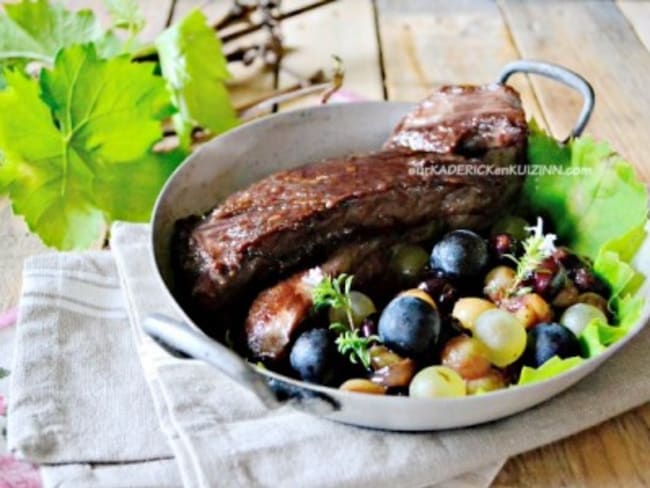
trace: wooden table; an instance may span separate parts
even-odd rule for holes
[[[645,181],[650,180],[650,3],[638,0],[550,1],[431,0],[411,1],[385,0],[342,0],[282,22],[286,44],[294,49],[283,59],[279,76],[262,73],[236,80],[232,90],[238,102],[254,99],[276,88],[293,85],[295,73],[307,77],[317,69],[331,67],[331,54],[337,54],[345,61],[345,87],[371,99],[418,100],[442,83],[481,83],[493,80],[503,63],[520,57],[547,60],[572,68],[592,81],[597,95],[596,109],[586,132],[609,141],[634,164]],[[568,439],[509,460],[495,481],[495,486],[650,486],[650,405],[646,405]],[[566,136],[582,104],[577,95],[544,79],[517,76],[511,82],[521,91],[528,113],[559,137]],[[20,271],[24,257],[44,250],[36,238],[29,235],[21,221],[13,216],[6,202],[0,202],[0,270],[0,311],[15,305],[20,287]],[[211,19],[220,15],[228,4],[224,1],[184,0],[143,0],[138,2],[149,21],[143,37],[151,39],[166,25],[194,7],[201,7]],[[104,16],[102,0],[66,0],[74,8],[91,7]],[[284,0],[285,10],[305,4],[307,0]]]

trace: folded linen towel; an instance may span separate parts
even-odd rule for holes
[[[288,456],[275,466],[269,465],[266,478],[258,483],[237,476],[243,464],[237,455],[230,456],[231,451],[250,452],[250,462],[255,462],[255,438],[248,436],[239,438],[235,432],[220,440],[209,424],[225,420],[230,426],[267,413],[257,400],[232,382],[222,379],[216,389],[214,372],[193,361],[180,361],[171,358],[143,335],[138,323],[129,324],[128,313],[138,317],[146,315],[147,311],[138,312],[137,306],[170,314],[175,312],[159,290],[146,248],[147,228],[142,226],[117,226],[113,249],[122,272],[119,277],[112,252],[54,253],[31,257],[25,264],[20,316],[16,332],[10,400],[9,447],[20,456],[41,464],[44,486],[98,488],[127,488],[272,484],[274,480],[291,479],[287,484],[300,485],[305,478]],[[444,486],[459,488],[488,486],[503,462],[476,469],[453,480],[445,480]],[[276,426],[276,444],[280,445],[292,434],[284,433],[281,420]],[[323,477],[320,484],[336,486],[339,480],[333,474]],[[311,477],[321,476],[324,468],[316,462]],[[287,410],[286,422],[295,421],[294,411]],[[325,434],[332,424],[321,420]],[[298,446],[304,433],[300,433],[292,445]],[[311,428],[309,435],[320,435]]]
[[[126,301],[136,349],[141,361],[161,427],[173,451],[184,486],[196,487],[219,486],[424,486],[447,481],[452,477],[483,466],[490,466],[478,474],[479,478],[465,478],[465,486],[482,486],[506,457],[567,436],[650,400],[650,384],[637,372],[649,369],[650,329],[644,330],[625,348],[595,373],[570,390],[551,401],[517,416],[473,428],[425,434],[407,434],[380,432],[340,425],[284,408],[271,412],[266,411],[253,395],[202,363],[171,358],[142,333],[140,326],[145,316],[154,311],[175,315],[172,305],[167,303],[155,277],[148,251],[148,227],[118,223],[113,229],[112,249]],[[69,427],[70,413],[79,405],[86,406],[92,395],[100,395],[93,386],[87,388],[85,400],[57,409],[38,410],[38,401],[48,401],[47,389],[65,388],[54,373],[34,384],[32,370],[26,357],[27,336],[31,335],[32,344],[40,341],[41,351],[53,340],[58,350],[74,355],[75,350],[60,333],[54,339],[38,327],[37,320],[56,303],[57,316],[49,319],[51,328],[67,321],[58,315],[71,313],[72,303],[60,300],[46,304],[27,301],[21,311],[14,371],[22,370],[14,379],[10,404],[9,442],[15,450],[35,460],[54,462],[61,453],[63,461],[89,462],[97,450],[84,451],[82,443],[75,459],[71,459],[62,432]],[[51,358],[56,371],[75,366],[58,364],[67,360],[54,353]],[[124,378],[121,364],[104,365],[117,376]],[[82,430],[98,437],[104,433],[87,424]],[[43,257],[30,261],[25,269],[28,275],[36,266]],[[81,266],[78,262],[74,267],[60,267],[61,276]],[[65,292],[53,282],[52,294],[59,296]],[[79,258],[97,260],[98,256],[86,254]],[[91,346],[100,357],[104,352],[101,347]],[[136,398],[145,394],[133,392],[133,406],[137,404]],[[93,315],[88,315],[87,322],[100,323]],[[30,296],[31,290],[27,279],[24,294]],[[136,368],[130,365],[128,375],[136,376]],[[127,353],[116,359],[128,363]],[[149,452],[151,446],[140,446],[141,452]],[[71,436],[71,440],[79,443],[81,436]],[[107,275],[114,285],[115,272]],[[69,381],[76,378],[74,374],[67,374]],[[60,425],[55,431],[47,426]],[[446,483],[441,486],[464,486]],[[49,445],[49,450],[36,446]]]

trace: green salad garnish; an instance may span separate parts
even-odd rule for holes
[[[529,138],[528,157],[530,165],[548,169],[553,167],[559,171],[541,171],[527,176],[522,196],[524,206],[530,209],[532,213],[544,215],[553,225],[559,240],[573,251],[592,260],[595,273],[611,287],[612,294],[608,304],[616,318],[616,324],[610,325],[593,320],[582,333],[580,339],[585,357],[593,357],[624,336],[641,316],[644,302],[642,297],[634,295],[644,281],[644,276],[633,269],[631,262],[646,236],[645,226],[648,218],[648,196],[646,186],[637,179],[632,166],[610,148],[607,143],[597,142],[588,137],[575,138],[564,146],[545,133],[533,121]],[[565,359],[554,358],[536,369],[524,367],[518,384],[527,384],[547,379],[563,372],[580,363],[584,359],[574,357]]]

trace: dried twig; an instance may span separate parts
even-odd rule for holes
[[[323,93],[322,103],[326,103],[328,98],[341,86],[342,78],[336,74],[331,82],[323,82],[324,77],[322,71],[319,70],[306,80],[286,88],[276,90],[264,96],[235,108],[242,120],[249,120],[256,117],[269,110],[275,105],[280,103],[284,103],[295,100],[314,94]],[[192,131],[192,139],[193,143],[205,142],[215,135],[199,127],[194,127]],[[167,129],[163,134],[165,138],[174,137],[176,134],[173,129]]]
[[[223,17],[213,24],[213,28],[218,31],[235,24],[242,22],[252,25],[251,14],[256,11],[258,7],[258,1],[250,2],[245,2],[241,0],[234,0],[228,12]]]
[[[277,22],[290,18],[303,13],[326,5],[332,3],[337,0],[322,0],[285,12],[281,12],[273,18]],[[264,21],[260,23],[254,24],[231,33],[220,36],[223,43],[228,42],[246,35],[265,27]],[[217,31],[217,26],[213,26]]]
[[[326,104],[329,100],[332,95],[342,87],[344,79],[344,74],[343,63],[340,57],[336,55],[333,55],[334,63],[335,63],[331,86],[331,88],[325,92],[322,96],[321,101],[322,104]]]
[[[291,93],[304,88],[319,84],[327,84],[325,76],[322,70],[318,70],[312,75],[306,79],[302,79],[293,85],[277,90],[236,107],[237,112],[242,116],[246,112],[255,107],[279,96]],[[295,95],[298,97],[301,95]]]

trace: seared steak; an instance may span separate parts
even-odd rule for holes
[[[249,351],[257,358],[275,361],[285,356],[289,345],[300,325],[307,316],[313,304],[311,295],[315,280],[322,279],[324,275],[336,276],[342,273],[355,273],[354,284],[361,283],[375,276],[382,268],[385,263],[386,242],[380,238],[361,243],[345,245],[334,253],[328,260],[319,267],[299,272],[260,293],[252,303],[245,324],[245,330]]]
[[[462,174],[452,170],[484,163],[508,165],[523,162],[527,129],[516,92],[506,87],[444,88],[419,106],[402,121],[381,152],[331,159],[274,174],[231,196],[202,219],[193,218],[180,222],[176,238],[177,269],[194,305],[204,312],[215,311],[243,295],[249,296],[278,281],[293,271],[311,265],[314,259],[330,254],[343,245],[391,233],[397,233],[434,221],[440,221],[451,227],[479,228],[487,226],[509,201],[520,185],[522,177]],[[482,110],[481,99],[491,110]],[[462,116],[457,115],[454,106],[458,106]],[[435,110],[444,112],[443,118]]]
[[[443,154],[480,155],[492,149],[502,150],[507,147],[521,147],[527,126],[518,93],[510,87],[496,84],[477,86],[446,86],[435,92],[402,119],[383,148],[404,148],[414,151],[422,151]]]

